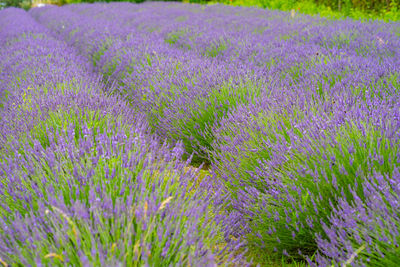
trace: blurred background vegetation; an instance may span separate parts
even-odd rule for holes
[[[313,15],[318,14],[322,16],[335,18],[350,17],[357,19],[382,19],[386,21],[400,21],[400,0],[181,0],[184,2],[207,4],[221,3],[230,5],[251,6],[255,6],[265,8],[275,9]],[[28,9],[43,4],[48,4],[61,5],[73,3],[88,2],[112,2],[109,0],[0,0],[0,9],[9,6],[14,6]],[[124,0],[124,2],[134,2],[138,3],[146,1],[144,0]],[[119,0],[111,0],[116,3]]]

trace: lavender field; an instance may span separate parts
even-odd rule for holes
[[[147,2],[142,4],[122,3],[104,3],[41,7],[26,11],[15,8],[0,9],[0,266],[335,266],[400,266],[400,22],[337,20],[278,11],[220,5],[202,5],[167,2]]]

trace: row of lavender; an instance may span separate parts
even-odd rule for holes
[[[294,259],[309,259],[314,254],[314,262],[320,265],[338,264],[352,261],[356,265],[397,263],[398,204],[399,126],[399,109],[398,100],[400,51],[399,24],[363,23],[353,21],[333,21],[305,16],[293,18],[285,13],[253,9],[218,6],[204,7],[180,4],[150,3],[140,5],[122,4],[100,5],[81,5],[33,10],[33,16],[90,58],[98,71],[117,84],[120,91],[136,107],[146,113],[149,123],[159,135],[175,140],[183,140],[187,153],[195,152],[200,159],[211,161],[215,182],[222,182],[230,195],[228,211],[232,214],[240,214],[241,219],[231,226],[231,230],[246,237],[249,246],[261,251],[258,255],[274,253]]]
[[[254,94],[260,94],[263,87],[260,83],[268,83],[262,80],[262,74],[257,74],[245,66],[232,63],[222,65],[216,60],[205,58],[195,52],[185,51],[171,47],[156,33],[152,34],[139,30],[144,21],[151,20],[153,6],[148,4],[141,7],[129,4],[123,5],[112,4],[107,6],[100,5],[88,6],[68,6],[61,9],[51,8],[32,11],[33,16],[57,33],[93,60],[97,70],[111,80],[119,85],[119,89],[134,106],[146,113],[151,126],[159,135],[175,141],[182,140],[189,153],[196,151],[196,159],[202,160],[207,159],[207,153],[213,140],[213,136],[208,127],[208,120],[219,120],[229,108],[241,101],[250,102]],[[205,99],[215,99],[206,103]],[[237,90],[239,84],[243,90]],[[260,77],[257,82],[255,77]]]
[[[33,13],[41,21],[92,58],[98,70],[120,84],[124,95],[129,95],[132,101],[147,112],[151,126],[161,135],[174,140],[182,140],[189,152],[196,151],[203,160],[208,158],[206,153],[214,139],[204,122],[215,109],[219,110],[216,121],[230,108],[240,102],[252,102],[252,94],[280,96],[282,87],[296,99],[299,94],[307,98],[330,99],[332,94],[340,93],[345,88],[357,94],[386,80],[391,83],[398,78],[389,74],[395,73],[399,62],[397,56],[399,44],[395,26],[354,23],[333,23],[320,19],[303,17],[290,21],[285,13],[255,11],[251,13],[248,9],[240,9],[234,12],[228,8],[212,7],[196,9],[188,5],[165,5],[157,3],[138,6],[127,4],[122,5],[68,6],[62,10],[54,9],[46,10],[45,16]],[[242,21],[246,27],[239,27],[236,21]],[[286,34],[279,34],[279,30],[285,30]],[[204,98],[215,100],[207,103]]]
[[[210,188],[204,177],[200,180],[198,171],[188,166],[189,161],[182,161],[183,149],[182,144],[171,146],[161,143],[160,139],[150,134],[145,118],[133,108],[120,96],[113,93],[113,86],[106,87],[85,58],[80,56],[64,42],[56,39],[48,29],[35,21],[29,14],[20,9],[11,8],[0,11],[0,66],[1,72],[0,159],[0,263],[4,266],[136,266],[143,265],[160,266],[183,265],[212,266],[223,263],[232,264],[240,262],[241,258],[237,250],[242,245],[237,241],[227,242],[222,235],[229,219],[218,210],[217,205],[222,195]]]

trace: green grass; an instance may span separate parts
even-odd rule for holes
[[[230,5],[241,6],[252,6],[287,11],[294,10],[294,14],[298,13],[310,15],[318,15],[329,18],[334,19],[349,17],[355,19],[363,20],[378,19],[386,21],[396,21],[400,20],[400,3],[395,0],[391,0],[389,5],[384,9],[367,11],[368,10],[361,10],[351,6],[350,1],[348,5],[342,4],[341,11],[322,4],[318,4],[311,0],[292,1],[280,0],[221,0],[219,1],[213,1],[208,3],[210,4],[219,2]]]

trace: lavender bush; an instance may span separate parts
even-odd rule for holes
[[[37,139],[30,138],[26,141],[18,142],[14,148],[15,156],[4,159],[2,165],[2,208],[1,258],[8,263],[33,264],[57,264],[128,265],[135,264],[166,265],[174,264],[183,265],[212,265],[232,258],[223,239],[218,237],[218,227],[209,208],[213,197],[202,190],[195,190],[197,173],[186,168],[187,164],[179,161],[183,149],[179,145],[171,150],[160,145],[158,140],[134,134],[137,129],[125,129],[123,125],[106,120],[104,133],[87,123],[104,124],[95,116],[87,115],[96,121],[82,119],[75,121],[65,114],[60,114],[56,120],[51,116],[48,121],[67,124],[65,131],[50,137],[48,147],[43,147]],[[82,124],[82,133],[76,137],[77,122]],[[46,127],[48,135],[53,134],[51,127]]]
[[[346,264],[356,266],[395,266],[399,263],[398,246],[398,231],[399,227],[398,210],[398,201],[399,197],[398,186],[399,171],[396,169],[389,173],[384,175],[376,172],[356,188],[352,189],[353,202],[344,197],[338,200],[340,205],[335,209],[329,221],[331,226],[324,225],[324,234],[327,238],[318,237],[318,246],[320,250],[316,259],[317,265],[327,265]],[[361,190],[365,196],[365,200],[360,199],[355,190]]]

